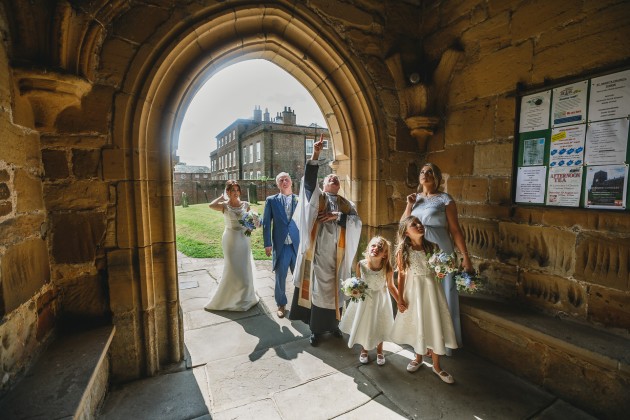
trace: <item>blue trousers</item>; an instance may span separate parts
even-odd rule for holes
[[[282,306],[286,305],[288,301],[286,295],[286,279],[289,267],[293,274],[296,262],[296,256],[292,244],[283,244],[280,252],[276,252],[277,263],[275,273],[275,289],[274,294],[276,303],[278,306]]]

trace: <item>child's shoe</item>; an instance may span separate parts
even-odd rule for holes
[[[377,353],[377,363],[380,367],[381,366],[385,364],[385,358],[383,354],[381,353],[382,354]]]
[[[365,364],[367,364],[369,360],[368,357],[368,353],[366,352],[361,352],[359,357],[360,363]]]

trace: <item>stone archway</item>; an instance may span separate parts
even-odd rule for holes
[[[129,68],[121,92],[116,99],[117,114],[113,124],[113,147],[102,153],[106,178],[117,182],[116,220],[119,249],[108,253],[112,307],[118,333],[112,348],[112,367],[116,380],[156,373],[164,364],[181,360],[183,356],[183,333],[178,299],[175,239],[172,200],[172,170],[177,128],[186,106],[204,81],[217,71],[238,61],[256,58],[266,59],[280,66],[304,85],[319,105],[327,120],[335,146],[336,170],[351,186],[344,193],[356,201],[366,226],[375,226],[376,207],[385,206],[385,194],[379,194],[377,159],[378,139],[383,128],[379,126],[373,92],[361,68],[333,34],[321,30],[318,18],[298,6],[289,10],[283,6],[244,5],[236,8],[209,11],[184,27],[173,28],[158,41],[143,44]]]

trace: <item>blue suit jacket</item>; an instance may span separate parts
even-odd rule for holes
[[[275,271],[278,258],[276,254],[277,250],[281,249],[287,236],[290,235],[293,249],[297,256],[299,241],[299,231],[296,224],[291,218],[287,219],[283,201],[282,194],[279,193],[272,196],[267,197],[263,215],[263,238],[265,247],[272,246],[272,266]],[[297,206],[297,195],[292,194],[292,204],[293,202],[291,216]]]

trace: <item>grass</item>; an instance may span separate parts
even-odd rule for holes
[[[175,217],[177,249],[188,257],[197,258],[223,258],[223,252],[221,243],[224,227],[223,213],[209,209],[208,204],[197,204],[184,208],[180,206],[175,206]],[[271,258],[265,255],[262,233],[262,227],[253,231],[251,237],[252,252],[255,260],[266,260]],[[252,209],[258,212],[262,218],[263,204],[252,205]]]

